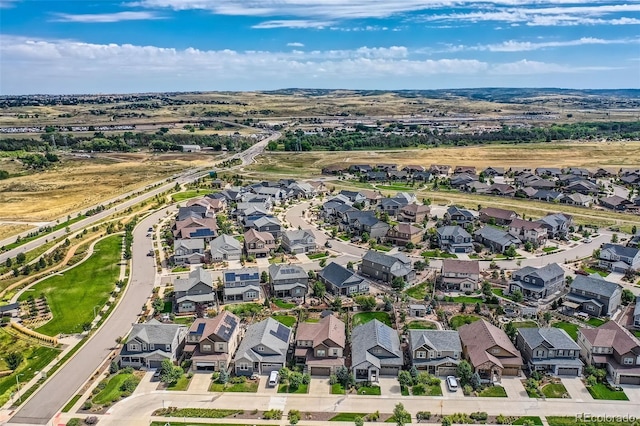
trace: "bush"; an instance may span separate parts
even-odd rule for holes
[[[336,384],[338,383],[338,379],[336,375],[335,374],[331,374],[329,377],[329,384],[332,385]]]
[[[367,421],[374,422],[378,420],[380,416],[379,411],[376,411],[376,412],[369,414],[365,417],[365,421]]]
[[[129,366],[124,368],[120,371],[123,373],[129,374],[133,374],[134,370],[132,367]]]
[[[482,421],[487,420],[488,416],[489,415],[485,412],[474,412],[470,414],[470,416],[473,420]]]
[[[84,410],[90,410],[93,406],[93,404],[91,400],[86,400],[83,404],[81,409]]]
[[[262,417],[265,419],[272,420],[281,420],[283,414],[282,410],[274,409],[269,410],[264,412]]]
[[[109,372],[110,374],[114,374],[118,372],[119,370],[119,366],[117,362],[116,361],[112,361],[109,368]]]
[[[67,420],[66,426],[81,426],[82,422],[79,418],[71,418],[68,422]]]
[[[468,385],[464,385],[466,386],[463,386],[463,394],[467,396],[470,395],[473,391],[473,390],[472,386]]]
[[[88,425],[93,425],[98,423],[98,419],[97,416],[89,416],[84,419],[84,423]]]
[[[246,383],[246,377],[244,376],[237,376],[232,378],[228,381],[233,384],[242,384]]]
[[[306,385],[308,385],[310,383],[311,377],[309,374],[303,374],[302,379],[302,383]]]
[[[418,421],[425,420],[429,420],[431,416],[431,415],[430,411],[420,411],[416,413],[416,417]]]
[[[138,381],[135,377],[129,377],[121,384],[120,389],[122,391],[130,395],[130,394],[134,392],[136,387],[137,387]]]

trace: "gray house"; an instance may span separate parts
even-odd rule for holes
[[[375,239],[380,239],[386,236],[390,228],[390,225],[380,220],[374,216],[364,216],[356,219],[355,220],[352,226],[352,231],[356,232],[357,234],[361,235],[365,233],[369,234],[369,237]]]
[[[582,373],[583,363],[579,360],[580,352],[580,348],[576,342],[568,335],[566,331],[558,328],[518,328],[516,340],[516,346],[520,351],[524,361],[531,371],[539,371],[548,372],[554,375],[580,376]]]
[[[235,355],[233,359],[235,373],[239,376],[250,376],[253,374],[269,374],[270,372],[278,370],[286,365],[286,359],[292,334],[291,329],[280,323],[272,318],[268,318],[260,322],[253,324],[248,327]]]
[[[412,262],[407,256],[401,253],[397,253],[392,255],[388,255],[374,250],[370,250],[364,255],[360,269],[360,273],[364,276],[390,284],[394,278],[401,278],[408,283],[415,280],[416,274],[412,267]]]
[[[190,239],[176,239],[174,242],[174,253],[173,260],[176,265],[193,264],[203,263],[205,256],[205,243],[204,239],[196,238]]]
[[[302,253],[311,253],[317,250],[316,238],[311,230],[288,230],[283,232],[282,237],[282,245],[287,252],[295,254]]]
[[[633,327],[637,329],[640,329],[640,296],[636,296],[635,305],[633,313]]]
[[[494,252],[498,253],[502,253],[512,246],[517,248],[521,243],[520,239],[500,229],[490,226],[485,226],[474,232],[474,240],[484,245]]]
[[[411,364],[420,370],[425,370],[429,373],[439,376],[450,375],[455,375],[457,366],[462,358],[462,348],[458,332],[451,330],[409,330],[408,338],[409,342],[409,351],[411,359]]]
[[[277,264],[273,264],[269,266],[269,273],[272,290],[274,296],[280,298],[289,298],[291,297],[302,298],[307,294],[309,277],[306,271],[301,267],[297,265]]]
[[[187,326],[176,324],[164,324],[154,319],[146,323],[142,323],[134,324],[131,332],[120,352],[119,357],[119,362],[122,367],[147,368],[151,369],[160,367],[163,360],[167,359],[173,362],[177,362],[180,358],[187,330]]]
[[[261,296],[260,285],[260,274],[258,268],[241,268],[243,269],[227,270],[223,275],[223,279],[224,287],[223,291],[225,303],[234,302],[246,302],[259,300]]]
[[[616,244],[603,244],[603,245],[600,251],[599,264],[600,267],[610,271],[624,273],[627,269],[638,270],[640,269],[640,249],[631,247],[627,247]]]
[[[220,262],[232,260],[240,260],[242,253],[242,246],[239,240],[228,235],[222,234],[210,242],[210,246],[211,260],[214,262]]]
[[[327,291],[335,295],[342,295],[347,296],[364,293],[369,293],[370,284],[368,280],[358,275],[353,271],[346,268],[332,261],[330,264],[318,272],[318,277],[321,282],[325,284]]]
[[[573,222],[572,216],[562,213],[556,213],[545,216],[537,221],[543,228],[547,229],[547,234],[552,238],[565,238],[569,230],[569,229]]]
[[[446,219],[452,222],[456,222],[459,225],[463,225],[474,222],[476,218],[472,212],[466,209],[460,208],[456,206],[450,206],[444,215],[445,219]]]
[[[473,248],[472,237],[466,230],[459,226],[444,226],[437,229],[437,238],[440,249],[452,253],[469,253],[473,252]]]
[[[512,294],[518,289],[526,299],[543,299],[563,289],[565,278],[565,273],[561,266],[556,263],[552,263],[540,268],[527,266],[517,271],[512,274],[512,280],[509,285],[509,293]]]
[[[248,224],[250,228],[254,229],[260,232],[267,232],[271,234],[276,239],[280,237],[281,233],[281,225],[280,220],[276,218],[271,216],[262,216]]]
[[[351,337],[352,369],[357,382],[377,382],[380,376],[396,376],[403,365],[403,353],[396,330],[375,319],[353,329]]]
[[[195,312],[198,305],[202,305],[209,306],[215,304],[216,295],[211,274],[206,270],[200,267],[191,271],[187,279],[181,279],[179,278],[174,281],[174,296],[176,304],[176,309],[178,313],[184,313]]]
[[[607,281],[598,274],[593,274],[589,276],[577,275],[571,284],[569,292],[566,296],[564,305],[575,309],[579,309],[583,312],[595,317],[606,316],[611,316],[619,307],[621,303],[622,289],[620,285]]]

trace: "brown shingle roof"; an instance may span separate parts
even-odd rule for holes
[[[296,340],[313,340],[313,347],[315,347],[328,339],[344,349],[346,340],[345,325],[340,319],[333,315],[328,315],[320,320],[318,323],[306,323],[306,322],[299,324],[296,337]]]
[[[196,319],[189,329],[189,333],[196,332],[201,324],[204,324],[204,327],[201,339],[205,339],[212,335],[216,335],[222,340],[227,341],[230,336],[226,336],[222,333],[219,332],[222,325],[229,326],[230,324],[234,324],[236,328],[240,322],[240,319],[231,312],[225,310],[213,318],[200,318]]]
[[[473,365],[477,366],[487,361],[490,361],[498,365],[503,365],[499,360],[506,361],[511,365],[521,365],[522,363],[520,352],[515,347],[505,332],[482,319],[463,326],[458,329],[459,336],[463,345],[466,349],[470,360]],[[512,355],[511,357],[496,357],[487,351],[494,346],[498,346]]]
[[[501,219],[509,219],[513,216],[517,216],[517,213],[515,211],[502,209],[498,208],[489,207],[485,207],[480,210],[480,214],[484,214],[490,217]]]
[[[618,354],[623,355],[640,346],[640,341],[636,338],[627,330],[614,321],[609,321],[595,329],[580,329],[580,331],[591,344],[592,346],[601,347],[612,347]]]
[[[517,218],[511,222],[510,226],[516,228],[521,228],[529,230],[538,229],[544,230],[542,229],[544,229],[542,225],[540,223],[531,221],[524,220]]]
[[[468,273],[471,274],[479,274],[479,263],[477,260],[465,261],[467,260],[447,259],[443,259],[442,270],[444,272]]]

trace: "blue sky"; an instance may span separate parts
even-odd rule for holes
[[[0,94],[63,93],[116,93],[157,91],[264,90],[293,87],[363,89],[422,89],[488,87],[640,88],[640,0],[250,0],[0,0]]]

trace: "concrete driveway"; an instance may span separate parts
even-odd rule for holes
[[[188,389],[190,393],[191,392],[207,392],[209,388],[211,381],[211,376],[212,378],[211,372],[196,372],[192,378]]]
[[[593,401],[593,398],[584,385],[581,379],[577,377],[565,377],[567,378],[562,378],[562,382],[569,394],[572,399],[579,402],[584,401]]]
[[[508,398],[512,399],[519,398],[525,399],[529,399],[528,395],[521,381],[524,378],[520,377],[502,377],[501,384],[505,390],[507,394]]]
[[[159,382],[158,380],[152,381],[152,377],[155,371],[154,369],[150,371],[146,372],[144,376],[136,388],[134,394],[141,394],[150,393],[156,390],[158,386]]]
[[[621,385],[621,386],[631,402],[633,402],[637,404],[640,404],[640,386],[634,385]]]
[[[260,380],[258,390],[259,393],[267,394],[272,395],[276,395],[277,393],[278,386],[274,386],[272,387],[268,386],[269,377],[267,376],[259,376]]]
[[[318,376],[312,376],[309,388],[309,395],[320,395],[324,396],[330,394],[330,386],[328,377]]]
[[[457,391],[454,392],[450,391],[446,383],[446,376],[440,376],[441,382],[440,384],[442,392],[443,397],[445,398],[464,397],[464,394],[462,390],[462,385],[461,387],[459,381],[458,383],[458,387]]]
[[[397,396],[401,395],[401,391],[399,383],[396,377],[380,377],[378,383],[381,389],[381,395],[386,396]]]

